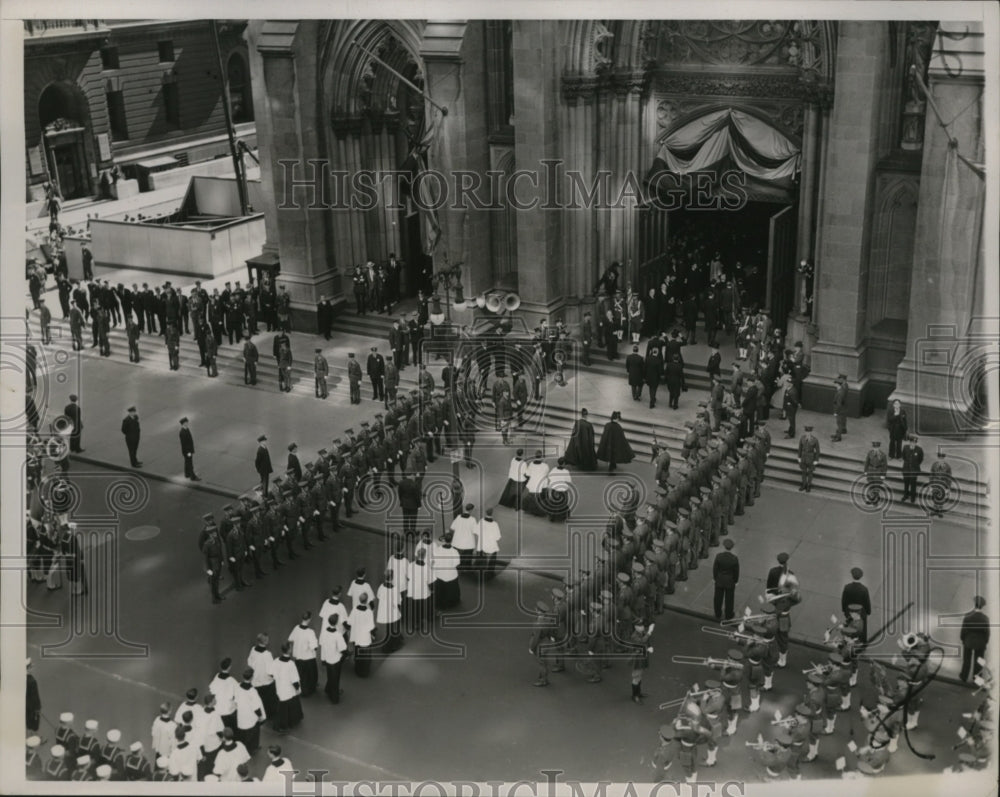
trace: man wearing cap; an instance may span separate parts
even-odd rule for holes
[[[931,516],[943,517],[943,508],[949,503],[953,481],[951,465],[946,461],[946,453],[942,450],[938,450],[937,458],[930,467],[930,480],[932,505]]]
[[[97,720],[89,719],[85,723],[85,729],[84,734],[80,737],[79,742],[72,754],[75,756],[86,754],[93,756],[95,759],[99,757],[101,746],[98,736],[98,732],[99,724]]]
[[[861,622],[860,641],[863,644],[867,642],[867,626],[868,618],[871,614],[871,602],[868,588],[861,581],[863,574],[861,568],[855,567],[850,570],[852,581],[843,587],[841,599],[841,606],[845,621],[849,621],[852,615],[859,616]]]
[[[182,455],[184,462],[184,469],[185,477],[193,481],[200,481],[200,477],[195,473],[193,465],[193,456],[195,452],[193,437],[188,425],[189,421],[187,417],[183,417],[180,422],[181,428],[179,434]]]
[[[143,464],[137,458],[137,451],[140,439],[140,424],[136,409],[133,405],[127,409],[127,416],[122,420],[121,431],[124,436],[130,460],[131,467],[140,468]]]
[[[256,385],[257,379],[257,364],[259,360],[259,352],[249,335],[245,335],[242,355],[244,363],[244,385]]]
[[[836,425],[835,433],[831,436],[831,440],[838,443],[847,431],[846,426],[846,404],[848,391],[847,378],[846,374],[840,373],[834,381],[835,387],[833,397],[833,412]]]
[[[71,778],[72,771],[66,763],[67,751],[65,747],[59,743],[50,748],[50,758],[44,768],[44,780],[69,781]]]
[[[121,738],[121,732],[117,729],[112,729],[106,732],[106,742],[101,749],[99,754],[100,762],[111,767],[113,776],[115,780],[123,780],[125,769],[125,754],[119,745]]]
[[[213,603],[217,604],[224,600],[219,591],[219,585],[224,555],[223,542],[218,529],[210,513],[203,516],[207,524],[201,534],[200,546],[204,557],[205,568],[212,597]]]
[[[76,781],[94,781],[92,769],[97,765],[91,755],[87,754],[76,756],[74,769],[70,775],[69,780]]]
[[[867,482],[864,494],[865,504],[877,507],[881,501],[881,497],[884,487],[884,480],[887,473],[888,463],[885,453],[881,449],[881,442],[876,440],[872,442],[872,449],[867,453],[864,465]]]
[[[923,448],[918,445],[918,437],[910,434],[902,450],[902,473],[904,488],[902,499],[904,503],[908,498],[914,505],[917,497],[917,484],[924,456]]]
[[[802,475],[799,491],[811,492],[812,481],[814,472],[820,456],[820,445],[818,440],[812,432],[814,427],[807,425],[804,433],[799,442],[798,451],[798,461]]]
[[[360,387],[362,376],[361,366],[355,358],[355,354],[352,352],[348,354],[347,370],[349,386],[350,404],[361,404]]]
[[[137,740],[130,745],[129,754],[125,759],[124,764],[124,779],[128,781],[149,781],[152,777],[152,768],[149,762],[143,753],[143,743]]]
[[[383,356],[378,353],[377,347],[371,347],[370,353],[367,360],[367,373],[372,384],[374,400],[385,400],[384,384],[385,368],[385,362]]]
[[[273,470],[269,453],[266,444],[267,439],[265,435],[261,435],[257,438],[258,446],[255,459],[255,469],[261,480],[261,493],[265,498],[268,494],[270,476]]]
[[[328,363],[322,353],[322,348],[315,348],[314,363],[314,393],[316,398],[325,399],[328,397],[327,378],[329,371]]]
[[[25,778],[30,781],[35,781],[43,779],[44,773],[44,765],[38,750],[41,743],[41,738],[35,734],[26,738],[25,769]]]
[[[529,642],[529,653],[535,656],[539,666],[539,674],[533,685],[537,687],[543,687],[548,686],[549,663],[555,653],[555,644],[556,616],[544,601],[538,600],[535,607],[536,615],[535,626]]]
[[[963,657],[960,678],[963,682],[968,682],[970,675],[974,680],[981,672],[990,635],[990,626],[989,619],[982,610],[985,606],[985,599],[981,596],[974,596],[974,608],[964,616],[960,634],[960,639],[963,649]]]
[[[713,563],[714,597],[714,616],[717,621],[733,619],[734,615],[734,603],[735,587],[739,580],[739,559],[732,551],[734,544],[733,540],[727,537],[723,542],[725,550],[717,554]]]

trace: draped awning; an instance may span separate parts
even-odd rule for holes
[[[663,138],[652,173],[664,171],[685,176],[694,172],[718,172],[732,168],[740,170],[755,180],[789,186],[800,169],[801,153],[798,145],[767,123],[747,113],[733,109],[722,109],[705,115],[689,122]]]

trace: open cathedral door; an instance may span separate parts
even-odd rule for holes
[[[786,320],[793,307],[795,280],[796,228],[797,222],[794,204],[784,206],[770,218],[769,227],[766,302],[766,307],[770,310],[773,328],[784,329]]]

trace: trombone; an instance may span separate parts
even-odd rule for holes
[[[765,613],[755,614],[748,613],[741,617],[721,621],[720,625],[725,627],[738,626],[748,622],[763,620],[771,615]]]
[[[671,662],[677,664],[697,665],[713,667],[727,667],[735,669],[743,669],[744,664],[731,658],[701,657],[676,655],[671,657]]]
[[[697,690],[689,691],[684,697],[664,702],[659,705],[659,710],[664,710],[672,708],[681,708],[688,700],[696,699],[710,693],[711,689]]]
[[[740,630],[734,631],[727,631],[711,626],[701,626],[702,632],[739,642],[743,641],[767,644],[767,640],[755,634],[749,633],[744,633]]]

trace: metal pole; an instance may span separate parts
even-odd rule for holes
[[[388,70],[406,85],[418,93],[428,102],[437,109],[445,116],[448,114],[447,108],[434,101],[425,90],[422,89],[406,78],[399,72],[381,59],[369,50],[352,39],[351,43],[375,61]]]
[[[217,59],[217,63],[223,92],[223,107],[227,133],[234,166],[241,212],[243,216],[248,215],[248,205],[246,191],[245,178],[243,174],[242,161],[236,141],[235,132],[232,119],[229,98],[228,80],[223,64],[219,39],[217,22],[213,19],[209,22]]]

